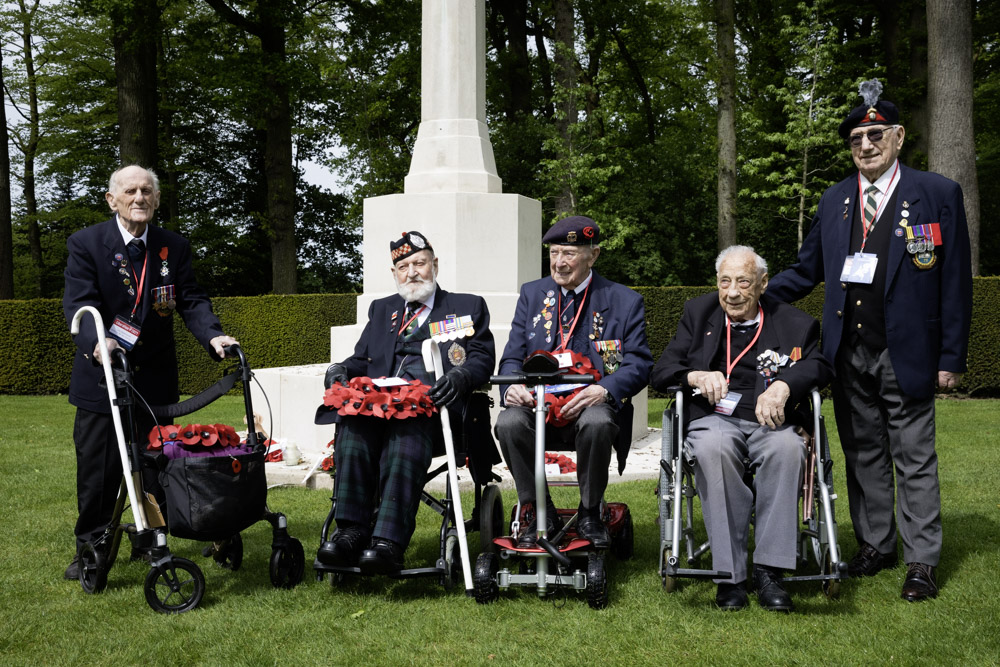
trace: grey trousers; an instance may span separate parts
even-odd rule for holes
[[[804,439],[787,424],[776,430],[734,417],[709,415],[690,422],[687,432],[687,443],[696,461],[694,468],[698,494],[701,499],[703,516],[711,547],[713,570],[732,572],[731,579],[715,579],[716,582],[739,583],[746,580],[749,523],[754,504],[754,489],[756,493],[754,564],[786,569],[795,569],[799,494],[805,459]],[[749,460],[750,471],[754,473],[753,491],[743,480],[746,469],[745,460]]]
[[[904,563],[918,562],[937,567],[940,559],[942,535],[935,435],[934,398],[918,399],[908,396],[900,389],[887,350],[870,350],[858,340],[841,345],[836,361],[837,379],[833,386],[835,416],[845,458],[848,498],[855,535],[859,543],[865,542],[887,555],[897,551],[896,528],[902,538]]]
[[[613,448],[619,429],[616,423],[614,410],[605,403],[583,409],[578,420],[562,428],[547,427],[546,432],[547,444],[554,449],[553,437],[562,443],[573,441],[577,454],[577,476],[580,487],[581,505],[589,509],[595,508],[601,501],[608,482],[608,474]],[[513,476],[519,499],[522,503],[535,502],[535,478],[534,469],[535,447],[535,416],[531,407],[511,406],[501,412],[496,422],[496,431],[504,458]]]

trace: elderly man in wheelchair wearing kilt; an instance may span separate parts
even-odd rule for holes
[[[711,550],[713,571],[730,576],[717,579],[716,605],[725,610],[739,610],[748,606],[747,563],[749,523],[754,515],[753,589],[763,609],[791,612],[793,603],[783,584],[784,571],[795,569],[797,549],[798,498],[806,462],[806,445],[798,427],[808,425],[808,418],[796,408],[809,400],[811,390],[824,387],[833,377],[832,367],[818,350],[820,324],[809,315],[789,305],[769,300],[764,294],[768,284],[767,263],[748,246],[731,246],[721,252],[716,261],[718,291],[687,301],[676,333],[652,371],[651,386],[664,392],[679,386],[693,395],[682,418],[688,420],[686,444],[694,460],[694,473]]]

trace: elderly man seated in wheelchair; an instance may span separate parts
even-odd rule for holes
[[[796,427],[809,423],[795,408],[808,399],[811,389],[824,387],[833,377],[833,369],[818,350],[820,326],[814,318],[792,306],[763,297],[768,282],[767,263],[748,246],[731,246],[720,253],[716,261],[718,294],[709,294],[687,301],[678,329],[652,372],[651,385],[661,391],[678,386],[689,388],[694,396],[688,403],[687,445],[694,458],[695,478],[711,549],[714,571],[732,573],[728,579],[718,580],[716,603],[723,610],[740,610],[748,605],[747,582],[748,527],[754,512],[753,588],[761,606],[767,610],[792,611],[792,600],[782,584],[783,572],[795,568],[798,512],[797,503],[805,461],[805,442]],[[752,488],[746,481],[753,474]]]

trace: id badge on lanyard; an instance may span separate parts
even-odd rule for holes
[[[129,352],[135,346],[141,333],[141,327],[135,316],[143,295],[144,281],[148,263],[144,258],[142,274],[138,281],[138,287],[136,293],[136,301],[129,316],[117,315],[108,331],[109,335],[113,338],[125,349]]]

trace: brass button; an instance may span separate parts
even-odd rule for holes
[[[862,327],[861,323],[858,323],[857,326],[858,329],[861,329]]]
[[[841,285],[842,289],[846,290],[847,284],[845,282],[841,282]]]
[[[857,300],[856,302],[856,306],[861,306],[862,304],[861,300]]]
[[[841,313],[843,312],[839,310],[835,312],[838,318],[842,318],[843,313]]]

